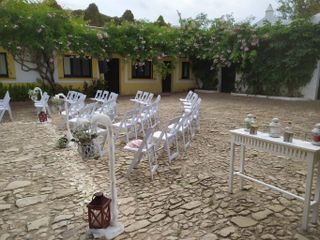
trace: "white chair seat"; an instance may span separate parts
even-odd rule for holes
[[[162,138],[160,139],[164,141],[168,138],[172,137],[173,135],[169,133],[165,134],[163,134],[163,136],[162,133],[162,131],[157,131],[153,133],[153,138],[157,139],[158,141],[160,138],[160,137]],[[162,136],[162,137],[161,137],[161,134]]]

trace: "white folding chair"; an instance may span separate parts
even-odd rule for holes
[[[186,102],[190,100],[193,94],[193,91],[190,90],[186,96],[185,98],[180,98],[179,100],[182,102]]]
[[[184,113],[180,119],[179,120],[178,124],[176,125],[173,124],[168,126],[168,128],[172,129],[177,128],[178,133],[181,135],[183,143],[183,147],[185,151],[186,151],[189,146],[191,142],[192,136],[191,122],[190,119],[191,113]]]
[[[190,113],[192,123],[193,122],[195,122],[196,130],[199,131],[200,129],[200,125],[199,112],[201,101],[202,101],[201,98],[198,98],[196,103],[192,108],[190,107],[185,107],[184,110],[185,113]],[[194,137],[194,130],[193,132],[192,131]],[[193,128],[192,129],[193,131]]]
[[[77,93],[76,95],[76,99],[71,101],[71,103],[69,100],[69,106],[68,116],[66,116],[66,112],[65,110],[61,112],[61,115],[65,116],[65,120],[67,120],[76,116],[79,112],[85,105],[85,103],[86,95],[81,93]]]
[[[151,111],[152,117],[151,115],[152,121],[152,126],[155,127],[159,125],[160,123],[160,114],[159,109],[160,105],[161,97],[159,94],[156,99],[152,105],[152,109]]]
[[[109,102],[113,101],[117,101],[118,96],[119,95],[113,92],[110,92],[110,94],[107,101],[111,101]]]
[[[50,111],[48,104],[49,96],[45,91],[42,95],[41,99],[38,101],[34,102],[34,106],[35,106],[37,110],[37,114],[38,114],[42,111],[43,111],[49,114],[49,116],[50,114],[51,116]]]
[[[10,96],[9,91],[7,91],[3,99],[0,99],[0,122],[1,122],[5,112],[8,111],[9,116],[11,121],[13,120],[12,113],[10,105]]]
[[[125,134],[126,142],[129,142],[130,137],[130,133],[133,131],[135,135],[136,139],[137,138],[138,118],[139,110],[137,109],[132,109],[134,110],[130,110],[125,113],[121,121],[113,124],[113,127],[116,129],[115,134],[115,139],[118,139],[120,134],[123,133]]]
[[[134,99],[139,100],[142,98],[143,92],[139,90],[138,90],[136,94]]]
[[[150,104],[153,98],[154,94],[152,93],[150,93],[147,98],[145,102],[146,104]]]
[[[145,136],[146,130],[150,128],[152,124],[151,119],[151,109],[152,109],[151,105],[145,105],[138,108],[139,110],[138,118],[137,118],[139,125],[140,123],[140,127],[139,132],[141,129],[141,131]]]
[[[116,116],[117,112],[117,105],[116,101],[111,101],[107,100],[109,101],[104,102],[101,107],[96,110],[96,114],[97,113],[108,115],[112,122]]]
[[[176,117],[176,118],[169,120],[165,125],[164,129],[161,131],[157,131],[153,133],[153,137],[156,143],[156,149],[157,151],[163,148],[166,152],[167,152],[169,164],[173,160],[179,157],[180,153],[179,154],[178,138],[177,134],[178,132],[178,128],[180,117]],[[160,144],[161,146],[163,142],[163,147],[159,147]],[[171,126],[170,128],[168,127]]]
[[[94,98],[89,98],[92,100],[98,101],[98,99],[100,99],[102,95],[103,91],[101,90],[97,90]]]
[[[86,122],[88,123],[90,122],[92,117],[95,112],[97,103],[89,103],[91,104],[87,104],[86,106],[79,110],[79,112],[74,116],[70,119],[68,120],[71,124],[75,125],[78,123],[82,123]]]
[[[142,103],[146,103],[147,100],[149,95],[149,92],[144,92],[140,100]]]
[[[75,102],[76,100],[77,102],[77,98],[79,93],[75,91],[68,91],[67,98],[67,102],[71,104]]]
[[[109,92],[105,90],[105,92],[104,90],[101,96],[97,101],[102,102],[106,101],[108,98]]]
[[[134,153],[134,157],[127,171],[126,177],[130,177],[129,176],[132,172],[134,168],[136,168],[144,155],[147,157],[149,166],[150,175],[152,180],[155,173],[158,167],[157,157],[156,155],[155,146],[153,143],[153,129],[152,128],[148,129],[145,136],[143,140],[139,140],[137,139],[130,142],[125,145],[124,150],[126,150]]]

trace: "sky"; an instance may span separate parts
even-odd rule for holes
[[[171,24],[178,25],[178,17],[177,10],[181,13],[183,18],[196,17],[199,13],[203,13],[207,14],[209,19],[213,19],[228,14],[232,14],[236,21],[241,21],[254,17],[254,23],[264,17],[265,11],[270,3],[276,11],[278,5],[278,0],[57,0],[58,3],[64,8],[75,10],[76,9],[85,9],[90,3],[94,2],[98,7],[100,12],[109,16],[121,16],[124,11],[128,9],[132,11],[136,19],[143,19],[151,21],[155,21],[159,15],[163,16],[166,22],[170,22]]]

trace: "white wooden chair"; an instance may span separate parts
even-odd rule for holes
[[[98,101],[101,97],[103,92],[102,90],[97,90],[94,98],[89,98],[92,100]]]
[[[146,103],[149,95],[151,93],[147,92],[144,92],[140,100],[142,103]]]
[[[186,151],[190,144],[192,139],[192,122],[190,121],[191,115],[191,113],[184,113],[180,119],[179,120],[178,124],[176,125],[173,124],[168,126],[168,128],[172,129],[177,128],[177,130],[182,139],[183,143],[183,147],[185,151]]]
[[[71,104],[75,102],[76,100],[77,102],[78,95],[79,93],[75,91],[68,91],[67,98],[67,102]]]
[[[5,112],[8,111],[9,116],[11,121],[13,120],[12,113],[10,105],[10,96],[9,91],[7,91],[3,99],[0,99],[0,122],[1,122]]]
[[[92,117],[95,112],[97,104],[98,103],[92,103],[88,104],[80,110],[79,111],[77,114],[67,121],[72,124],[75,125],[78,123],[82,123],[86,122],[88,123],[90,122]]]
[[[102,105],[101,107],[96,110],[96,113],[108,115],[111,120],[112,121],[113,121],[117,114],[117,102],[112,100],[113,101],[105,101]]]
[[[126,176],[129,177],[132,172],[138,165],[145,154],[146,158],[147,156],[149,167],[150,174],[152,181],[158,167],[157,155],[156,154],[155,146],[153,143],[153,129],[151,128],[149,129],[148,129],[145,136],[143,140],[139,140],[137,139],[130,142],[124,147],[124,150],[126,150],[134,153],[134,157],[127,171],[127,172]]]
[[[142,98],[143,92],[139,90],[138,90],[136,94],[134,99],[139,100]]]
[[[202,99],[200,98],[198,98],[196,104],[192,107],[185,107],[184,110],[185,113],[190,113],[191,120],[192,124],[193,122],[195,123],[195,127],[198,132],[200,129],[200,125],[199,112],[200,106]],[[194,137],[194,130],[193,132],[192,131]],[[193,131],[193,128],[192,129]]]
[[[190,100],[183,102],[182,101],[183,108],[187,107],[191,107],[195,105],[198,98],[198,94],[196,93],[195,93],[191,96]]]
[[[164,129],[161,131],[156,131],[153,133],[153,137],[156,143],[156,150],[159,151],[160,149],[164,149],[167,152],[169,164],[173,160],[178,158],[180,154],[179,152],[178,139],[178,135],[177,137],[178,132],[178,128],[180,117],[176,117],[176,118],[169,120],[165,125]],[[159,145],[161,146],[163,147],[159,147]],[[168,127],[171,126],[170,128]]]
[[[41,99],[39,101],[35,101],[34,104],[34,105],[37,110],[37,114],[38,114],[42,111],[43,111],[49,114],[49,116],[50,114],[51,116],[50,111],[48,104],[49,96],[45,91],[42,95]]]
[[[103,102],[107,101],[109,93],[109,91],[105,91],[107,90],[103,91],[103,92],[100,98],[98,99],[97,100],[97,101],[102,102]]]
[[[190,101],[191,98],[193,94],[193,91],[190,90],[186,96],[185,98],[180,98],[179,100],[182,102],[186,102]]]
[[[150,115],[151,121],[151,127],[153,128],[157,127],[160,123],[160,116],[159,109],[160,105],[161,97],[162,96],[158,95],[155,101],[152,103],[151,108],[151,117]]]
[[[117,101],[118,96],[119,95],[113,92],[110,92],[110,94],[107,101],[111,101],[109,102],[113,101]]]
[[[150,104],[154,96],[154,94],[153,93],[149,93],[149,94],[145,102],[146,104]]]
[[[126,112],[121,120],[121,121],[114,123],[113,126],[116,129],[115,134],[115,139],[118,139],[121,133],[124,133],[125,135],[126,141],[128,144],[130,137],[130,133],[133,132],[134,132],[136,138],[137,138],[138,124],[138,119],[139,109],[134,109]]]
[[[139,132],[141,131],[145,136],[146,130],[150,128],[152,124],[151,119],[151,109],[152,109],[151,105],[144,105],[146,106],[141,106],[139,109],[138,107],[139,111],[137,120],[140,126],[139,131]]]
[[[69,107],[68,116],[66,116],[66,112],[65,110],[61,112],[61,115],[65,116],[65,120],[71,119],[72,118],[76,116],[79,112],[85,105],[85,103],[86,95],[81,93],[77,93],[76,91],[76,96],[74,100],[70,101],[68,101],[69,103]]]

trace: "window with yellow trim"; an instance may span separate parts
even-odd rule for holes
[[[64,77],[92,77],[92,60],[88,58],[83,57],[65,56],[64,57],[64,62],[63,60],[64,70]]]
[[[6,53],[0,53],[0,77],[8,77],[8,66]]]
[[[150,61],[146,61],[143,63],[136,63],[132,64],[132,76],[133,80],[135,78],[142,79],[140,78],[147,79],[152,79],[152,62]]]
[[[184,79],[190,79],[190,63],[188,62],[182,62],[182,74],[181,78]]]

